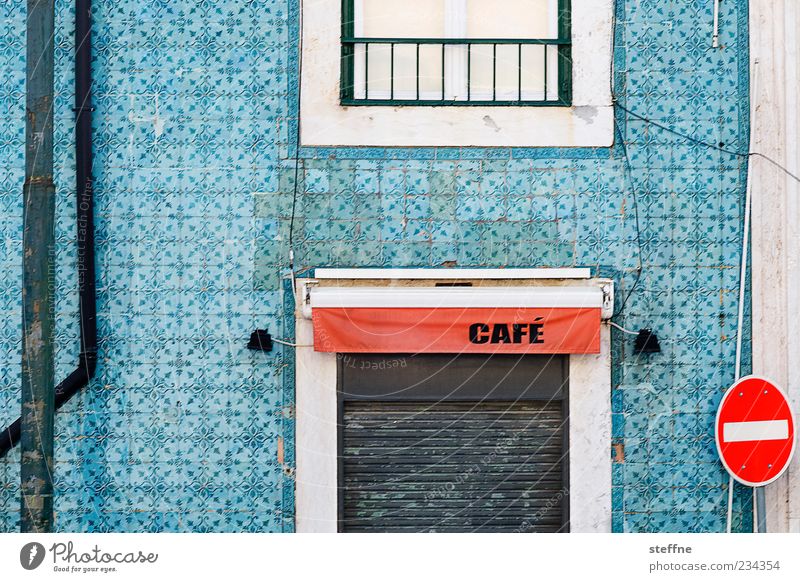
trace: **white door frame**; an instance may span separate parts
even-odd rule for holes
[[[296,478],[296,531],[301,532],[336,532],[338,515],[337,366],[340,354],[313,351],[313,322],[304,315],[299,301],[296,313]],[[610,329],[604,324],[601,330],[601,353],[569,356],[569,475],[570,532],[611,532],[611,364]],[[582,278],[577,284],[611,287],[608,280]],[[305,282],[298,280],[298,297],[303,299]],[[576,279],[570,279],[570,285],[576,284]],[[337,279],[336,284],[341,285],[343,280]]]

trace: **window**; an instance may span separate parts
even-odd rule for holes
[[[317,0],[302,3],[301,36],[302,54],[300,118],[300,139],[302,146],[345,147],[609,147],[613,142],[614,128],[611,95],[611,73],[613,0]]]
[[[431,105],[569,105],[571,101],[571,74],[569,0],[372,0],[343,0],[341,100],[343,104],[358,105],[374,104]]]

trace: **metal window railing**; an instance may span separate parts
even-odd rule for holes
[[[341,101],[344,105],[571,105],[571,40],[564,38],[552,39],[448,38],[384,38],[351,36],[342,38],[342,68]],[[401,61],[404,71],[398,75]]]
[[[571,34],[571,0],[555,0],[557,13],[548,12],[547,19],[555,18],[551,25],[552,35],[547,38],[381,38],[362,34],[364,13],[356,10],[355,0],[342,0],[340,100],[345,105],[571,105],[572,97]]]

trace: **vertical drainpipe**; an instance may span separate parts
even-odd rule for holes
[[[75,0],[75,146],[77,207],[76,211],[77,243],[77,270],[80,317],[80,351],[76,368],[55,387],[55,408],[58,409],[90,382],[96,373],[97,351],[96,282],[94,228],[94,179],[92,173],[93,162],[92,107],[91,33],[92,29],[91,0]],[[20,441],[22,420],[21,416],[0,432],[0,457],[4,456]]]
[[[81,376],[77,381],[70,381],[71,376],[56,387],[56,409],[60,407],[94,377],[97,359],[96,280],[95,249],[93,151],[92,116],[94,109],[92,103],[92,33],[91,0],[75,0],[75,58],[74,62],[75,86],[75,144],[77,212],[77,267],[80,332],[80,350],[76,372]]]
[[[54,271],[53,267],[55,194],[53,178],[53,141],[54,52],[53,45],[54,23],[54,0],[27,0],[26,109],[26,174],[23,189],[23,265],[22,298],[23,309],[21,439],[21,532],[50,532],[53,526],[53,481],[52,477],[54,408]]]

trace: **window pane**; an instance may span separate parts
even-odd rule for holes
[[[442,98],[442,60],[441,56],[442,46],[433,44],[434,45],[420,45],[420,99],[431,100],[438,100]]]
[[[453,44],[395,44],[393,57],[388,43],[366,45],[356,44],[354,50],[354,97],[376,99],[466,101],[537,101],[558,99],[558,49],[554,46],[522,44],[474,44],[469,46]],[[355,36],[390,38],[505,38],[558,38],[558,0],[386,0],[354,0]]]
[[[545,47],[540,45],[496,45],[496,62],[493,58],[493,45],[473,45],[470,50],[470,101],[480,101],[544,100],[544,63]],[[547,76],[548,80],[547,95],[550,100],[557,100],[557,53],[554,47],[547,48],[548,64]],[[520,52],[522,59],[520,67]]]
[[[368,54],[368,93],[367,98],[374,99],[388,99],[390,95],[391,76],[390,53],[390,45],[386,44],[370,44]]]
[[[353,61],[354,65],[353,74],[353,97],[357,99],[363,99],[366,97],[365,92],[365,45],[361,44],[356,44],[354,47],[354,52]]]
[[[558,100],[558,49],[554,46],[545,46],[527,45],[522,47],[521,82],[522,100]],[[545,86],[547,93],[545,97]]]
[[[354,0],[355,24],[355,36],[376,37],[406,38],[413,37],[444,37],[444,16],[445,0]]]
[[[493,49],[492,45],[484,44],[479,45],[474,45],[471,47],[470,68],[470,100],[474,100],[483,101],[492,100],[493,90]]]
[[[495,91],[495,98],[498,100],[517,100],[519,93],[519,70],[518,63],[519,45],[498,45],[496,48],[496,59],[495,68],[496,72]]]
[[[394,46],[394,99],[416,99],[416,45],[407,45],[399,44]]]
[[[558,0],[353,0],[355,13],[355,35],[369,37],[420,38],[557,38],[557,20]]]
[[[522,100],[544,100],[544,70],[545,46],[537,45],[527,45],[522,47],[522,64],[521,68],[522,86]]]
[[[467,38],[557,38],[557,20],[558,0],[467,0],[466,34]]]
[[[467,71],[468,49],[467,45],[445,45],[445,100],[467,100]]]

